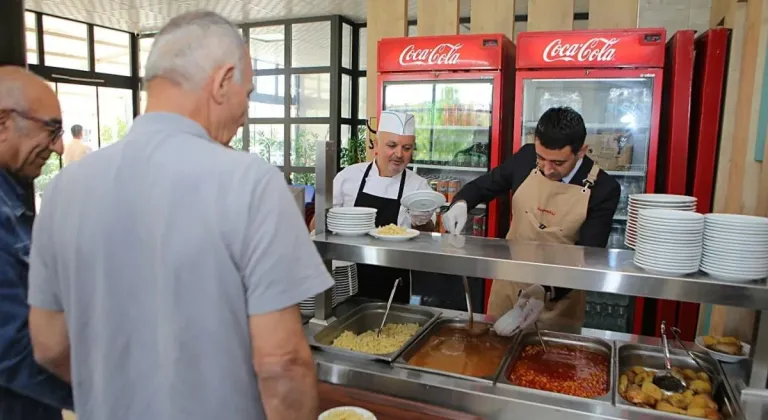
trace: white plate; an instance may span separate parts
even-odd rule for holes
[[[333,414],[337,412],[346,411],[352,411],[361,416],[366,420],[377,420],[376,416],[369,411],[359,407],[347,406],[342,407],[338,407],[330,409],[322,413],[318,416],[318,420],[327,420]]]
[[[651,220],[666,220],[686,222],[704,223],[704,216],[698,213],[687,211],[663,209],[644,209],[639,212],[640,220],[646,219]]]
[[[740,273],[728,272],[722,271],[702,265],[701,270],[707,273],[713,277],[720,280],[728,282],[748,282],[761,279],[767,277],[764,275],[761,276],[756,274],[750,275],[751,273],[744,274]]]
[[[733,363],[749,358],[751,347],[749,344],[742,342],[742,355],[738,356],[735,356],[711,350],[705,347],[703,341],[703,337],[699,335],[695,340],[696,345],[708,353],[714,358],[721,361],[728,363]]]
[[[376,214],[378,210],[374,208],[362,207],[334,207],[329,210],[329,213],[337,215],[363,215]]]
[[[756,216],[733,214],[710,213],[705,216],[708,223],[733,224],[755,226],[760,226],[768,229],[768,218]]]
[[[342,236],[362,236],[368,233],[370,231],[368,230],[334,230],[329,228],[334,234]]]
[[[648,202],[657,203],[696,203],[698,198],[694,197],[681,195],[665,194],[642,193],[640,194],[633,194],[629,195],[629,200]]]
[[[407,194],[401,198],[401,204],[406,208],[413,211],[427,212],[431,212],[446,204],[446,199],[444,195],[435,191],[429,190],[419,190]]]
[[[374,237],[381,240],[394,241],[404,241],[409,240],[419,235],[420,232],[414,229],[407,229],[406,235],[399,236],[381,235],[377,234],[377,229],[372,229],[367,233]]]
[[[332,223],[328,224],[329,229],[350,230],[357,230],[370,229],[376,226],[374,223],[351,224]]]
[[[649,257],[656,257],[676,261],[695,261],[698,263],[701,257],[701,252],[696,250],[684,253],[678,252],[674,252],[674,248],[654,248],[640,242],[636,242],[636,252]]]
[[[634,263],[636,265],[649,273],[657,275],[681,276],[699,271],[696,269],[692,269],[676,267],[668,267],[662,266],[655,264],[649,264],[645,263],[635,260]]]

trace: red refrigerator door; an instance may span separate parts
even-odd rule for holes
[[[691,97],[693,78],[694,42],[695,30],[684,30],[676,32],[667,43],[663,97],[663,106],[660,123],[658,171],[656,193],[685,194],[688,158]],[[673,325],[677,325],[678,302],[665,300],[650,300],[646,304],[642,334],[659,336],[661,320]],[[685,333],[692,333],[687,329],[680,328]],[[650,310],[655,306],[655,315],[651,315],[654,311]],[[636,330],[636,334],[642,333]]]
[[[587,127],[587,140],[590,156],[607,172],[615,177],[622,186],[622,195],[613,223],[613,231],[607,247],[623,248],[628,208],[628,195],[633,193],[652,192],[655,186],[658,128],[663,77],[661,69],[582,69],[574,70],[518,71],[516,80],[515,151],[523,145],[534,141],[534,131],[538,119],[545,110],[555,106],[569,106],[582,113]],[[607,294],[588,294],[587,327],[625,332],[633,330],[635,321],[633,314],[630,297]]]
[[[729,45],[730,30],[725,28],[709,29],[695,39],[694,76],[691,103],[690,142],[689,146],[686,194],[698,198],[697,207],[700,213],[712,212],[712,208],[718,141],[720,135],[725,83]],[[684,340],[690,341],[694,340],[698,324],[699,304],[680,302],[677,324],[682,331]]]

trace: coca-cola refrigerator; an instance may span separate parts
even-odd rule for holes
[[[514,101],[515,46],[504,34],[473,34],[468,35],[391,38],[378,41],[378,109],[413,113],[416,119],[416,147],[410,169],[427,179],[432,188],[444,194],[449,203],[461,186],[496,167],[511,155]],[[500,237],[506,234],[509,224],[509,197],[503,197],[472,210],[464,231],[465,235]],[[457,299],[457,309],[465,309],[461,282],[436,282],[430,290],[415,293],[429,294],[434,299]],[[483,281],[475,281],[472,286],[477,308],[481,306],[486,292]],[[444,287],[446,283],[455,284],[456,290]],[[438,302],[441,306],[451,308],[452,304]],[[437,228],[442,230],[442,224],[438,219]]]
[[[622,187],[621,198],[614,218],[608,248],[623,248],[628,209],[628,196],[635,193],[654,192],[657,180],[657,159],[665,54],[666,33],[664,29],[595,30],[554,32],[526,32],[519,34],[517,42],[517,66],[515,96],[514,150],[534,141],[534,131],[538,120],[544,111],[555,106],[568,106],[580,112],[586,122],[588,154],[603,170],[616,177]],[[634,330],[634,322],[642,322],[634,314],[634,299],[627,296],[597,293],[588,293],[586,327],[627,332]]]

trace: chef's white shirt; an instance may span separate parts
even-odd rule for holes
[[[333,186],[334,195],[333,200],[334,207],[350,207],[354,206],[359,188],[366,170],[370,162],[364,162],[349,166],[336,175]],[[392,177],[381,177],[376,164],[374,163],[367,178],[364,192],[369,194],[386,198],[397,199],[402,173]],[[427,180],[405,168],[406,180],[402,196],[415,191],[424,190],[431,190]],[[400,206],[397,225],[405,227],[411,227],[411,221],[405,207]]]

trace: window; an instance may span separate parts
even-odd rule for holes
[[[43,37],[45,56],[45,65],[49,66],[74,69],[78,70],[89,71],[88,36],[88,32],[86,24],[44,15],[43,18]]]
[[[244,150],[243,133],[243,127],[239,128],[236,134],[230,142],[230,147],[237,150]]]
[[[39,50],[37,32],[37,25],[36,14],[32,12],[25,12],[25,31],[26,53],[26,59],[28,64],[39,64]]]
[[[326,21],[292,25],[292,42],[291,67],[323,67],[330,66],[330,47],[331,41],[330,22]]]
[[[104,147],[114,143],[120,140],[126,135],[133,120],[133,95],[132,90],[98,87],[99,131],[99,147]]]
[[[367,104],[366,100],[367,94],[367,77],[360,77],[358,80],[358,119],[366,119],[367,111],[366,113]]]
[[[342,38],[341,43],[342,59],[341,63],[342,67],[350,69],[352,68],[352,57],[354,53],[352,50],[353,43],[352,42],[352,27],[346,24],[342,24]]]
[[[278,26],[269,26],[253,28],[249,29],[249,40],[251,57],[255,62],[253,67],[257,69],[270,68],[285,68],[285,30],[283,25]]]
[[[254,90],[250,97],[249,108],[249,116],[252,118],[283,118],[285,111],[285,99],[284,95],[285,87],[285,76],[281,75],[268,75],[266,76],[256,76],[253,78]]]
[[[284,140],[285,136],[283,124],[250,124],[250,147],[249,152],[257,154],[272,165],[280,166],[284,166]]]
[[[301,74],[292,76],[291,89],[291,117],[329,117],[330,111],[330,74],[324,73],[322,74]]]
[[[95,71],[97,72],[121,75],[126,76],[131,76],[131,64],[130,37],[129,33],[98,27],[94,27],[94,41]]]
[[[367,70],[367,28],[359,28],[359,70]]]
[[[314,167],[316,160],[316,145],[317,141],[327,141],[329,137],[329,125],[316,124],[291,125],[291,165],[295,167]]]
[[[154,41],[154,38],[139,38],[139,76],[142,77],[145,75],[145,69],[146,63]]]
[[[342,74],[341,87],[341,118],[351,118],[352,108],[352,93],[351,91],[352,85],[351,81],[352,77],[346,74]]]
[[[291,174],[290,179],[292,185],[307,185],[316,186],[316,173],[295,173],[297,172]]]

